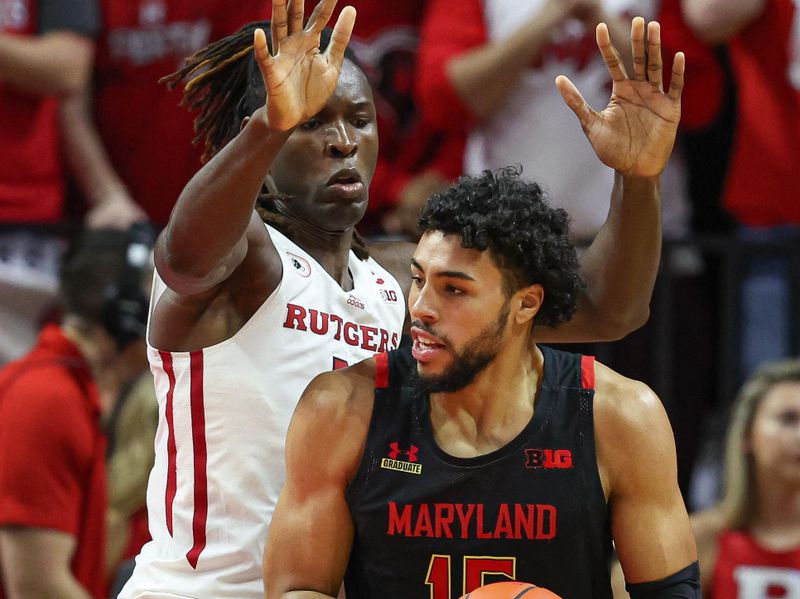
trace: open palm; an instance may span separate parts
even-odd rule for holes
[[[303,0],[273,0],[273,7],[271,32],[273,53],[270,54],[264,30],[257,29],[254,35],[254,49],[267,93],[267,119],[270,127],[277,130],[286,131],[307,120],[321,110],[336,88],[345,52],[355,21],[355,10],[349,6],[342,10],[333,31],[330,43],[323,53],[319,49],[320,35],[330,18],[337,0],[320,0],[311,15],[305,28],[303,26]]]
[[[606,165],[624,174],[647,177],[658,176],[666,166],[674,144],[681,112],[680,99],[682,90],[685,61],[682,52],[676,55],[669,89],[665,94],[662,84],[662,71],[659,24],[655,22],[648,24],[646,41],[644,20],[638,16],[632,23],[631,36],[634,65],[634,78],[628,77],[616,51],[611,43],[607,27],[601,23],[597,29],[597,43],[613,80],[612,93],[608,106],[599,113],[589,107],[573,83],[563,76],[557,78],[556,83],[564,99],[580,120],[582,127],[598,157]]]

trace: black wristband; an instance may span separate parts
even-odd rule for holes
[[[659,580],[634,584],[626,583],[626,589],[630,595],[631,599],[701,599],[699,566],[697,560],[690,565],[671,575]]]

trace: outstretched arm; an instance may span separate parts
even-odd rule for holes
[[[319,375],[306,389],[293,415],[286,442],[286,480],[271,522],[264,558],[264,579],[268,599],[287,598],[295,599],[336,597],[342,583],[354,537],[354,528],[345,495],[348,482],[355,474],[362,454],[371,412],[373,388],[370,361],[342,371]]]
[[[254,53],[263,77],[267,98],[266,104],[254,112],[239,134],[193,177],[180,195],[167,227],[156,245],[156,262],[160,273],[169,286],[180,293],[192,295],[211,289],[226,279],[247,255],[249,244],[247,234],[252,218],[254,203],[274,159],[295,127],[321,110],[336,87],[345,51],[355,20],[355,10],[346,6],[335,25],[331,43],[324,53],[319,51],[320,34],[330,18],[337,0],[320,0],[304,29],[302,3],[285,0],[273,0],[272,26],[273,54],[269,53],[265,32],[257,28],[254,37]],[[268,237],[263,227],[251,227],[250,234]],[[265,241],[261,248],[271,245]]]
[[[581,260],[581,273],[588,286],[578,302],[578,311],[572,320],[556,329],[536,328],[537,340],[572,341],[620,338],[645,323],[649,315],[649,304],[657,274],[661,251],[660,174],[666,166],[675,141],[680,114],[680,99],[683,86],[684,58],[682,53],[676,54],[669,89],[663,91],[660,28],[657,22],[646,24],[640,16],[632,21],[631,37],[634,71],[632,79],[628,76],[610,39],[607,27],[601,23],[597,28],[597,43],[613,80],[611,100],[603,111],[597,112],[587,104],[573,83],[562,75],[555,80],[563,99],[577,116],[588,139],[600,160],[616,172],[608,218]]]

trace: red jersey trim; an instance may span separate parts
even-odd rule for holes
[[[168,463],[165,499],[165,506],[166,524],[169,534],[173,537],[173,505],[176,494],[177,482],[176,456],[177,452],[174,428],[173,400],[176,381],[173,367],[172,356],[169,352],[158,351],[161,359],[163,368],[169,382],[169,386],[166,398],[166,405],[165,409],[167,426],[167,459]]]
[[[375,355],[375,388],[381,389],[388,387],[389,383],[388,355],[386,352]]]
[[[185,555],[192,568],[196,569],[199,557],[206,545],[206,530],[208,510],[207,479],[207,451],[205,431],[203,379],[203,351],[199,350],[190,353],[190,393],[192,438],[194,453],[194,504],[193,527],[193,546]]]
[[[581,381],[583,389],[595,389],[595,356],[582,355],[581,358]]]

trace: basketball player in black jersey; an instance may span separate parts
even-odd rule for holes
[[[484,583],[515,578],[547,587],[567,599],[611,598],[608,566],[613,540],[633,598],[699,598],[696,548],[677,482],[675,448],[669,422],[659,400],[645,384],[627,379],[590,358],[537,346],[532,339],[533,323],[555,326],[570,319],[581,284],[575,251],[567,239],[567,213],[550,207],[538,185],[524,182],[511,169],[460,180],[455,186],[431,199],[419,219],[422,236],[411,263],[413,285],[409,299],[413,347],[386,353],[345,370],[320,375],[309,385],[294,414],[286,445],[287,479],[270,528],[265,560],[267,598],[336,596],[343,578],[348,599],[386,598],[454,599]]]

